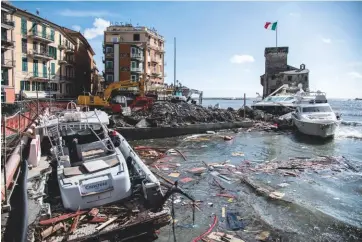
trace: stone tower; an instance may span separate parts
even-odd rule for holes
[[[272,75],[277,73],[282,72],[287,70],[287,57],[289,49],[288,47],[266,47],[265,50],[264,54],[265,58],[265,74],[270,74]]]

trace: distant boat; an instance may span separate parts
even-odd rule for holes
[[[362,99],[362,98],[355,98],[356,101],[361,101]]]

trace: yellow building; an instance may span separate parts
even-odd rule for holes
[[[8,11],[7,18],[14,24],[10,24],[10,28],[3,28],[3,13],[2,16],[2,36],[6,33],[7,42],[2,43],[2,58],[4,58],[6,64],[13,64],[2,69],[2,86],[6,87],[4,91],[5,95],[4,101],[11,102],[17,97],[30,98],[44,98],[49,96],[59,98],[73,97],[79,94],[75,88],[76,78],[76,57],[79,46],[79,41],[68,34],[64,28],[39,16],[20,9],[6,3],[2,2],[2,12]],[[84,67],[84,63],[78,63],[77,59],[77,65]],[[90,70],[92,61],[89,65]],[[11,96],[15,96],[12,98],[7,98]]]

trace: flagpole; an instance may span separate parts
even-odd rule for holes
[[[278,37],[277,39],[278,33],[278,22],[277,20],[276,33],[276,47],[278,47]]]

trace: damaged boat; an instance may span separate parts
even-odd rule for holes
[[[326,98],[326,94],[322,92],[318,91],[316,92],[310,92],[300,96],[296,104],[296,111],[292,113],[292,122],[301,133],[308,135],[320,137],[325,138],[329,137],[333,137],[335,133],[337,128],[341,122],[340,117],[334,113]]]
[[[35,238],[46,239],[50,241],[85,241],[96,238],[107,238],[116,236],[121,241],[147,234],[154,236],[154,231],[170,223],[170,210],[164,206],[168,198],[174,193],[179,193],[192,200],[194,199],[186,194],[175,185],[168,189],[166,193],[162,190],[160,182],[142,161],[121,134],[113,130],[109,130],[105,125],[110,121],[105,118],[107,113],[97,110],[82,113],[74,104],[75,108],[71,108],[59,113],[51,118],[46,119],[41,128],[49,140],[51,155],[50,163],[53,168],[48,183],[49,194],[46,202],[50,203],[48,215],[43,213],[38,216],[39,224],[32,225]],[[53,232],[57,224],[62,233]],[[72,225],[69,230],[63,222],[67,221]],[[43,226],[48,226],[47,230]]]

